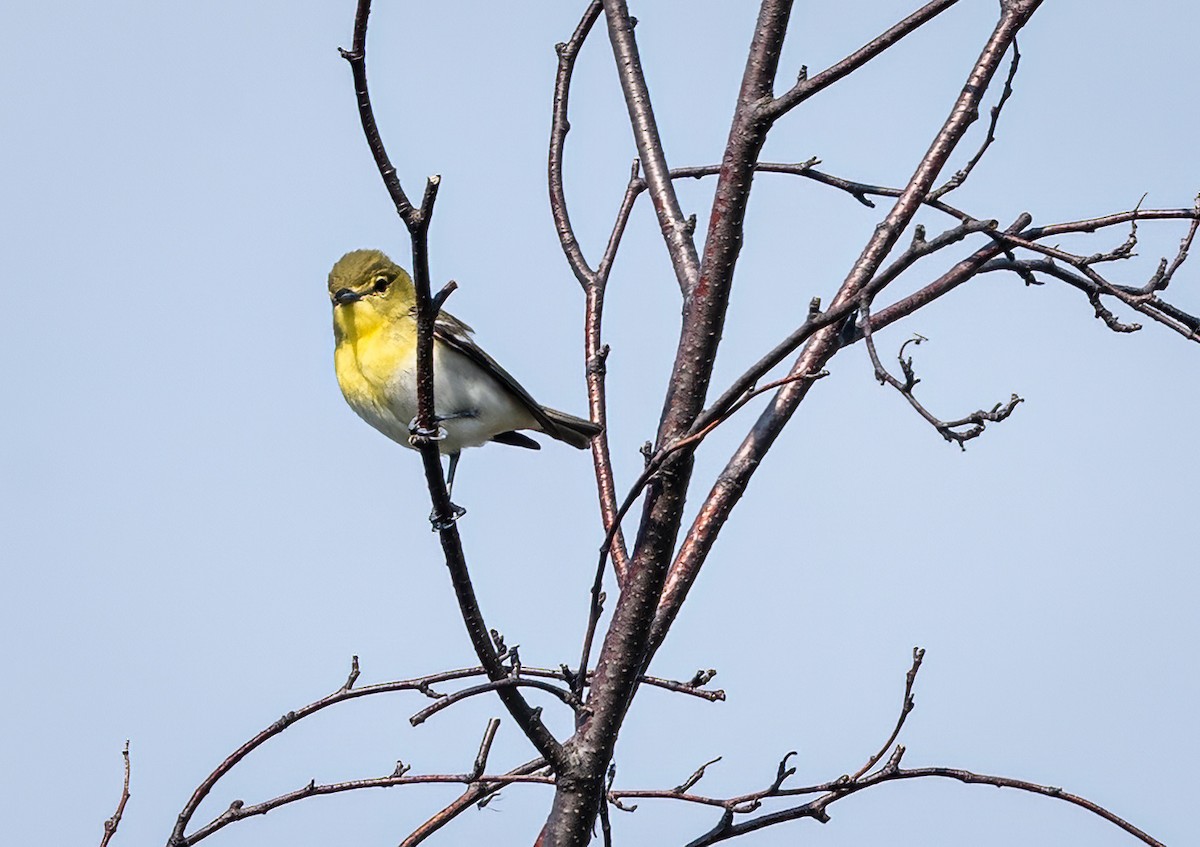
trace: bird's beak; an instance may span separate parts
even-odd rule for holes
[[[342,288],[335,292],[333,299],[336,305],[342,305],[355,302],[362,299],[362,295],[347,288]]]

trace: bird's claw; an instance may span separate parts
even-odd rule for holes
[[[432,531],[437,532],[448,529],[454,525],[460,517],[466,514],[466,509],[451,502],[450,507],[450,516],[443,520],[439,520],[436,509],[429,515]]]
[[[418,424],[418,419],[414,417],[408,426],[410,434],[409,441],[410,446],[416,447],[422,443],[445,440],[448,436],[448,431],[440,425],[441,418],[435,419],[433,429],[424,429]]]

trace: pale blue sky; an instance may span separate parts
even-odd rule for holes
[[[438,551],[417,459],[363,425],[343,403],[333,377],[325,273],[343,251],[372,245],[406,261],[406,241],[360,135],[348,70],[334,48],[349,45],[353,2],[86,3],[68,0],[4,8],[0,193],[9,312],[0,462],[6,753],[0,789],[11,844],[95,844],[118,796],[121,744],[131,738],[135,790],[116,844],[162,844],[190,791],[230,750],[278,716],[339,686],[355,653],[368,683],[473,663]],[[929,649],[906,736],[908,764],[944,764],[1043,781],[1100,801],[1172,845],[1195,837],[1197,660],[1197,347],[1152,326],[1130,337],[1109,333],[1077,292],[992,275],[879,336],[887,356],[914,331],[932,339],[916,351],[923,400],[948,418],[1020,393],[1028,401],[961,455],[875,380],[861,348],[842,354],[773,451],[720,540],[654,671],[677,678],[713,666],[730,699],[720,705],[644,691],[621,738],[618,786],[672,787],[708,758],[726,757],[699,786],[714,795],[766,786],[782,753],[798,749],[799,783],[852,772],[891,730],[913,644]],[[431,236],[434,278],[460,282],[449,308],[478,329],[478,339],[544,403],[582,413],[581,296],[553,236],[544,178],[555,42],[568,38],[583,4],[377,4],[368,59],[380,126],[411,194],[431,172],[444,178]],[[1188,5],[1048,0],[1022,38],[1023,66],[995,148],[956,202],[1005,223],[1024,209],[1045,223],[1145,205],[1187,207],[1200,186],[1195,49],[1200,13]],[[551,443],[538,454],[495,446],[466,455],[456,490],[470,562],[486,616],[535,665],[575,659],[600,532],[588,456]],[[994,18],[995,0],[966,0],[927,29],[783,121],[766,147],[770,160],[822,159],[830,172],[867,181],[902,183],[942,119]],[[825,187],[769,175],[758,180],[716,382],[720,387],[800,321],[810,296],[830,296],[880,215]],[[208,820],[236,797],[252,802],[304,784],[386,774],[400,757],[420,771],[464,771],[496,702],[478,700],[410,729],[423,698],[400,695],[347,705],[289,730],[238,770],[199,817]],[[1067,805],[983,788],[925,782],[883,787],[834,806],[829,826],[796,822],[744,841],[760,844],[1131,844],[1131,838]],[[633,3],[648,79],[672,166],[718,160],[755,13],[752,3]],[[678,296],[648,203],[639,205],[615,270],[607,316],[614,460],[626,486],[655,427],[677,324]],[[597,37],[580,59],[567,155],[572,214],[589,257],[599,256],[634,152],[606,43]],[[421,787],[318,799],[225,830],[211,844],[393,844],[457,791]],[[910,11],[914,0],[797,4],[781,77],[825,66]],[[549,792],[515,787],[432,843],[531,844]],[[715,812],[649,803],[615,820],[618,845],[684,843],[716,822]],[[1120,282],[1142,282],[1183,233],[1180,225],[1142,227],[1140,257],[1118,269]],[[752,419],[748,410],[699,454],[692,509]],[[1182,306],[1200,310],[1200,263],[1183,269],[1170,292]],[[529,757],[507,720],[492,757],[499,768]],[[681,184],[684,211],[706,214],[712,184]],[[1126,235],[1111,231],[1078,250],[1107,250]]]

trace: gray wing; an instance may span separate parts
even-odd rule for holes
[[[478,345],[471,336],[472,329],[463,322],[444,312],[440,312],[435,320],[434,331],[435,338],[474,362],[482,369],[519,399],[527,408],[542,430],[553,437],[558,437],[559,427],[556,422],[547,415],[545,411],[519,382]]]

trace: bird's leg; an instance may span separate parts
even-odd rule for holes
[[[434,432],[423,432],[419,426],[416,417],[410,423],[410,443],[415,447],[418,443],[417,439],[421,438],[439,441],[443,440],[449,435],[441,423],[458,419],[478,417],[478,409],[466,409],[446,415],[434,415]],[[445,521],[439,520],[435,510],[430,513],[430,520],[434,532],[448,528],[467,512],[464,508],[450,502],[450,515]],[[448,498],[452,491],[455,474],[461,451],[450,453],[448,473],[446,479]]]
[[[466,509],[451,502],[450,507],[450,517],[445,521],[439,521],[435,509],[429,516],[433,531],[439,531],[448,528],[466,513]],[[449,454],[449,466],[446,480],[448,499],[452,492],[457,466],[461,456],[461,451]]]

